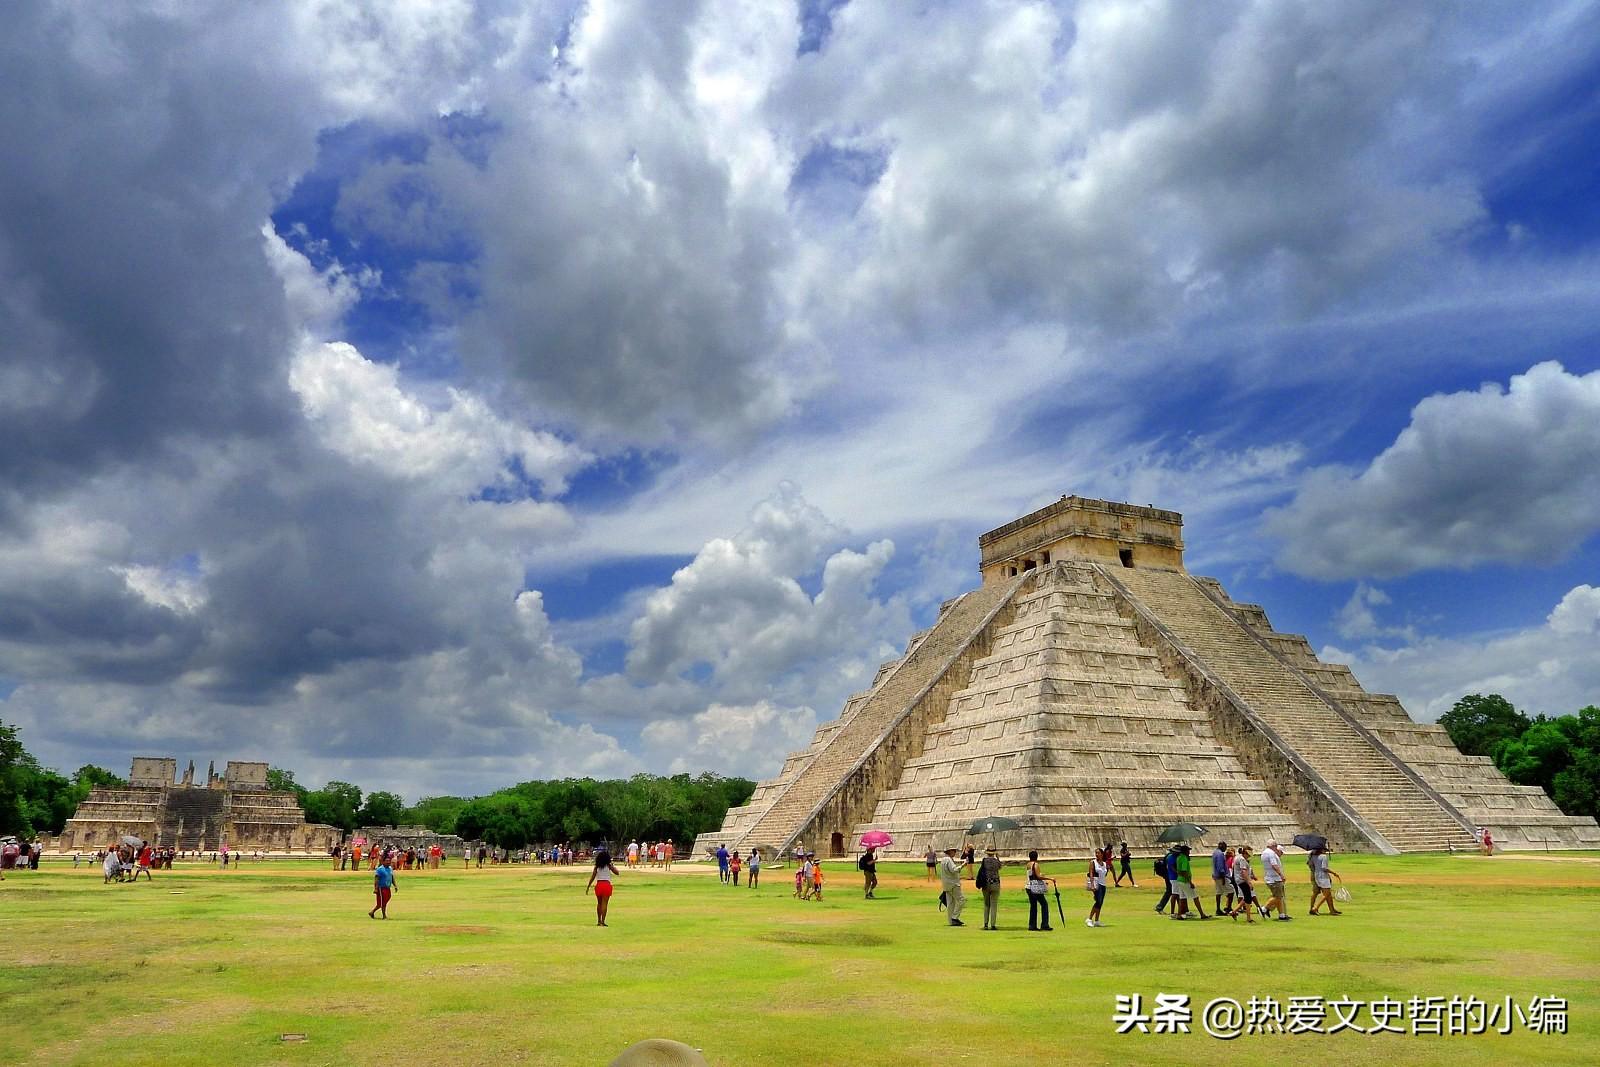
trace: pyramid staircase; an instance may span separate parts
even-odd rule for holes
[[[1564,815],[1540,786],[1513,784],[1487,756],[1463,754],[1456,748],[1444,726],[1413,721],[1396,696],[1366,692],[1347,665],[1320,661],[1303,635],[1276,632],[1260,605],[1233,602],[1214,579],[1196,578],[1207,591],[1279,657],[1334,700],[1475,826],[1489,827],[1499,847],[1518,849],[1549,848],[1600,848],[1600,826],[1592,818]]]
[[[1244,768],[1235,753],[1215,736],[1208,715],[1191,704],[1183,683],[1165,673],[1156,651],[1140,642],[1132,622],[1119,613],[1113,589],[1090,564],[1064,563],[1044,568],[1032,587],[1017,594],[1011,621],[996,630],[989,654],[974,663],[964,687],[952,697],[947,717],[930,728],[921,755],[907,761],[899,782],[881,796],[869,825],[894,836],[893,855],[912,855],[958,843],[975,818],[998,815],[1015,818],[1022,826],[996,841],[1008,852],[1037,847],[1046,856],[1083,855],[1105,843],[1127,841],[1136,854],[1156,853],[1162,829],[1185,820],[1208,826],[1213,840],[1254,841],[1291,837],[1300,826]]]
[[[1228,608],[1212,588],[1182,571],[1127,568],[1117,573],[1103,566],[1100,571],[1161,623],[1179,649],[1233,692],[1381,837],[1372,843],[1382,851],[1416,851],[1473,848],[1472,824],[1340,703],[1284,658]]]
[[[779,780],[763,784],[749,806],[733,811],[722,832],[698,837],[691,854],[698,857],[722,843],[731,849],[759,846],[782,853],[802,843],[825,847],[816,835],[832,832],[813,826],[831,801],[859,802],[855,796],[842,796],[858,777],[873,779],[896,774],[908,752],[904,744],[920,742],[920,732],[902,729],[915,710],[934,692],[941,680],[970,648],[1026,577],[1011,581],[987,585],[946,604],[933,628],[912,641],[905,658],[881,668],[874,686],[868,693],[851,699],[839,721],[820,728],[811,748],[787,761]],[[842,823],[848,829],[855,819]]]

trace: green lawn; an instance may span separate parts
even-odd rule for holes
[[[204,867],[160,873],[153,884],[103,886],[98,871],[54,863],[0,882],[0,998],[11,1050],[25,1042],[29,1064],[370,1064],[437,1056],[448,1063],[602,1063],[644,1036],[670,1036],[702,1048],[712,1064],[888,1064],[969,1060],[996,1064],[1207,1063],[1242,1051],[1201,1032],[1197,1009],[1213,998],[1476,996],[1486,1001],[1560,995],[1570,1003],[1568,1034],[1453,1037],[1345,1034],[1243,1037],[1251,1064],[1323,1056],[1326,1063],[1600,1063],[1600,856],[1566,854],[1534,857],[1335,857],[1354,898],[1341,918],[1305,918],[1304,866],[1291,859],[1293,923],[1174,922],[1155,916],[1150,886],[1110,891],[1102,929],[1087,929],[1079,868],[1060,871],[1067,921],[1050,934],[1028,934],[1020,874],[1007,872],[1000,933],[984,932],[971,888],[966,929],[947,928],[919,868],[889,869],[878,901],[863,901],[849,863],[833,867],[824,903],[794,901],[784,870],[755,892],[724,887],[703,869],[682,864],[673,874],[623,872],[607,929],[596,928],[583,870],[512,867],[403,874],[388,923],[369,920],[370,878],[301,862],[266,862],[231,873]],[[1115,1035],[1111,1019],[1115,994],[1189,993],[1197,1012],[1193,1034]]]

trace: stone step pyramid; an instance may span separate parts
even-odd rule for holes
[[[846,854],[869,827],[894,836],[888,855],[913,856],[959,843],[978,817],[1008,816],[1022,825],[995,841],[1008,854],[1036,848],[1047,856],[1079,856],[1108,841],[1150,854],[1163,827],[1182,820],[1208,827],[1208,841],[1262,842],[1304,831],[1322,832],[1342,848],[1385,853],[1473,848],[1473,827],[1487,825],[1505,848],[1600,846],[1596,821],[1563,816],[1539,789],[1512,785],[1485,759],[1460,755],[1440,726],[1414,723],[1394,697],[1366,693],[1345,666],[1319,662],[1302,636],[1274,632],[1262,608],[1232,601],[1218,583],[1183,570],[1180,514],[1076,497],[1068,497],[980,537],[983,586],[945,605],[932,629],[912,638],[905,656],[882,667],[870,690],[849,699],[840,718],[819,728],[809,748],[789,756],[778,776],[759,785],[747,806],[730,810],[721,830],[696,840],[697,857],[717,847]]]

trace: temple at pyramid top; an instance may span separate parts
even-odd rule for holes
[[[881,665],[869,687],[856,695],[740,807],[730,809],[720,831],[700,836],[695,854],[719,844],[777,854],[802,849],[847,855],[867,829],[891,834],[890,855],[912,857],[961,843],[978,819],[1004,815],[1020,825],[996,844],[1011,856],[1036,848],[1045,856],[1084,856],[1094,847],[1124,841],[1138,852],[1159,851],[1158,836],[1173,822],[1195,822],[1229,843],[1286,842],[1299,831],[1321,832],[1339,848],[1386,853],[1474,848],[1474,828],[1487,826],[1504,848],[1597,847],[1600,835],[1595,819],[1564,816],[1539,787],[1510,783],[1487,757],[1459,753],[1441,726],[1413,721],[1395,696],[1366,691],[1346,665],[1322,661],[1304,636],[1276,631],[1262,606],[1234,600],[1217,580],[1187,573],[1180,514],[1153,507],[1068,496],[980,536],[982,585],[944,603],[930,628],[910,636],[903,655]]]
[[[1177,512],[1072,495],[980,535],[980,570],[985,583],[1012,578],[1053,562],[1068,560],[1102,563],[1109,566],[1183,569],[1182,515]]]

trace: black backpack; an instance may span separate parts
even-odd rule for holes
[[[1167,878],[1167,866],[1165,856],[1157,858],[1154,863],[1153,868],[1156,875],[1163,878]]]

